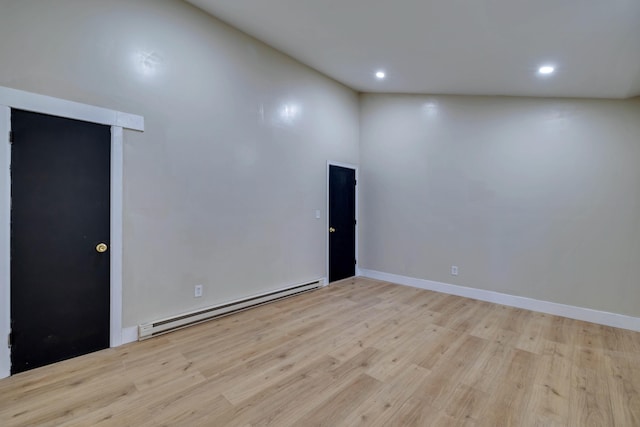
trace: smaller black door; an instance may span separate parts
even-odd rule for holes
[[[356,185],[355,170],[330,164],[329,169],[329,281],[331,282],[354,276],[356,261],[355,255],[356,239]]]
[[[12,330],[11,369],[12,374],[109,347],[110,330],[110,266],[108,249],[110,232],[110,127],[12,109],[11,118],[13,137],[11,163],[11,326]]]

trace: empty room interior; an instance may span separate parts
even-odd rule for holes
[[[640,426],[640,1],[274,0],[0,0],[0,426]]]

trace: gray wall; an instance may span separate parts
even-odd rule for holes
[[[54,1],[0,0],[0,85],[142,115],[147,119],[145,133],[125,132],[124,175],[124,327],[201,307],[325,276],[326,160],[358,163],[358,98],[354,92],[182,2],[162,0],[58,0]],[[204,284],[204,298],[193,299],[194,284]],[[315,219],[315,209],[322,210],[322,220]]]
[[[361,95],[361,215],[360,264],[362,268],[500,292],[640,317],[640,100],[594,100],[392,95],[368,95]],[[459,266],[459,277],[450,276],[450,265]]]
[[[181,312],[325,276],[326,160],[361,163],[360,267],[625,314],[640,316],[640,167],[640,101],[573,100],[391,95],[362,95],[358,111],[358,96],[348,89],[178,0],[59,0],[52,2],[29,0],[0,0],[0,85],[144,115],[145,133],[125,132],[124,326],[129,326]],[[193,285],[205,284],[204,298],[193,299]],[[451,264],[460,266],[460,276],[449,276]],[[316,221],[313,210],[320,209],[324,218]]]

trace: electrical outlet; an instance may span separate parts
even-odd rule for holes
[[[194,297],[197,298],[202,297],[203,293],[203,285],[195,285],[194,290]]]
[[[451,268],[451,275],[456,276],[458,275],[458,266],[452,265]]]

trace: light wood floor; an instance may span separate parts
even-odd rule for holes
[[[310,293],[142,342],[110,349],[21,374],[0,381],[0,426],[162,426],[263,426],[359,426],[640,426],[640,334],[618,329],[366,279],[350,280]]]

